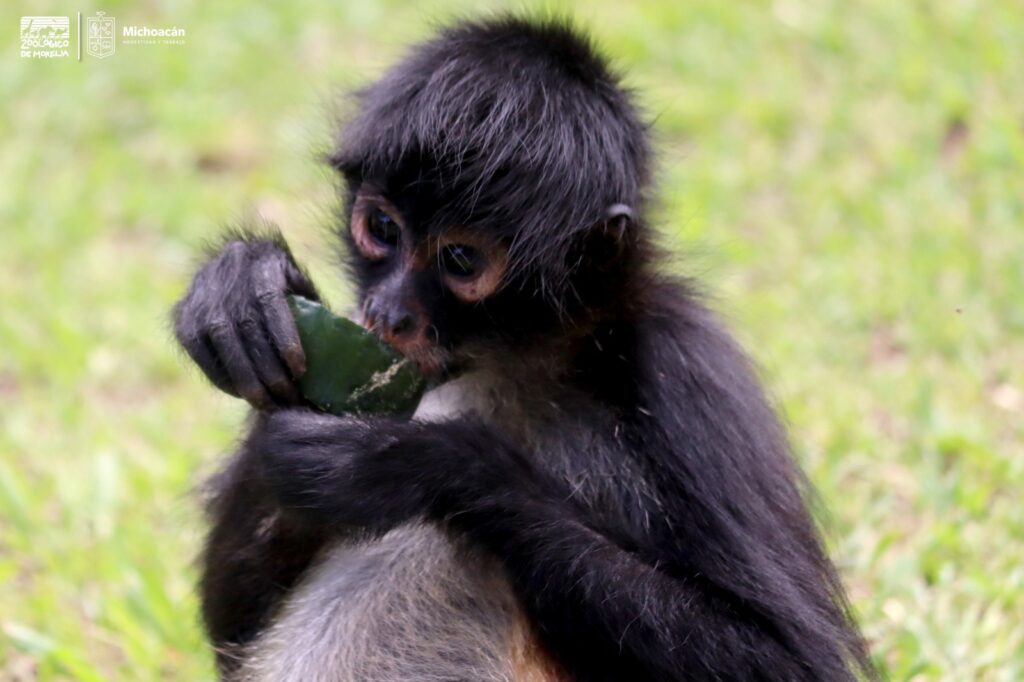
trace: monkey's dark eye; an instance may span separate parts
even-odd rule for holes
[[[465,278],[475,277],[486,265],[481,253],[472,247],[464,245],[451,244],[443,247],[440,254],[442,267],[445,272],[456,277]]]
[[[374,240],[383,245],[390,247],[394,247],[398,244],[400,233],[400,229],[397,223],[384,211],[380,209],[373,209],[370,213],[367,220],[367,230]]]

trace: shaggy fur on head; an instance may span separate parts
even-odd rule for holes
[[[442,180],[439,218],[451,221],[469,222],[508,238],[515,270],[556,300],[565,295],[572,264],[564,260],[576,236],[603,220],[609,207],[622,203],[639,212],[650,173],[646,131],[636,108],[605,61],[596,52],[590,40],[562,20],[534,21],[508,16],[498,20],[460,24],[442,31],[437,37],[413,49],[408,56],[358,95],[359,113],[344,128],[332,163],[352,181],[394,175],[397,169],[406,169],[410,185],[433,173]]]

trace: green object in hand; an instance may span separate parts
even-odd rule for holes
[[[306,371],[298,383],[303,396],[317,407],[334,414],[390,414],[411,412],[415,409],[424,390],[425,381],[415,365],[355,322],[336,315],[320,304],[298,296],[289,296],[289,302],[292,308],[306,359]]]

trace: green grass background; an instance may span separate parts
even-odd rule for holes
[[[1024,680],[1024,45],[1024,5],[1015,0],[736,2],[583,0],[546,6],[576,15],[614,58],[656,122],[663,199],[656,216],[682,270],[704,278],[724,315],[756,357],[790,425],[799,455],[827,506],[830,543],[881,668],[894,680]],[[203,243],[232,221],[256,212],[278,222],[336,305],[345,302],[324,231],[334,208],[331,179],[315,159],[330,143],[333,95],[374,76],[436,20],[497,8],[495,3],[406,3],[359,0],[265,4],[225,1],[67,3],[14,0],[0,16],[0,680],[209,680],[213,669],[198,626],[193,559],[203,529],[194,487],[233,443],[245,410],[204,383],[171,343],[167,312],[185,288]],[[123,46],[108,60],[25,60],[18,58],[18,18],[24,14],[89,14],[102,9],[123,23],[186,27],[187,46]]]

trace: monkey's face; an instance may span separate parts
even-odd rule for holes
[[[484,344],[493,349],[496,335],[507,337],[498,326],[502,313],[499,298],[508,276],[508,245],[498,236],[466,224],[441,220],[421,209],[415,195],[403,194],[388,195],[380,186],[364,183],[354,195],[348,240],[359,292],[361,323],[415,362],[427,376],[439,377],[468,362]]]

